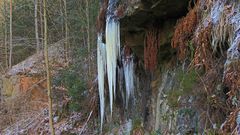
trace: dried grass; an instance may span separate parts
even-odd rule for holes
[[[212,8],[211,14],[219,14],[218,19],[212,17],[213,21],[215,19],[216,22],[214,22],[215,24],[214,23],[211,35],[212,33],[212,40],[211,44],[213,49],[213,52],[217,52],[218,50],[223,56],[224,54],[224,50],[227,48],[223,48],[226,46],[228,40],[228,43],[231,43],[231,41],[233,38],[233,27],[231,24],[230,17],[232,13],[233,15],[234,9],[233,7],[228,5],[223,5],[226,3],[222,2],[217,2]]]
[[[221,74],[223,67],[218,64],[222,62],[222,60],[214,63],[215,65],[213,66],[218,66],[218,68],[209,69],[207,73],[201,76],[198,73],[199,82],[200,83],[195,86],[194,94],[196,97],[196,101],[192,104],[196,107],[200,114],[199,124],[199,128],[201,128],[207,131],[208,129],[212,129],[212,128],[216,123],[221,124],[225,119],[226,114],[229,113],[230,109],[226,104],[225,99],[221,97],[224,96],[221,85],[220,85],[222,81]]]
[[[228,116],[226,120],[223,124],[220,131],[222,135],[223,134],[227,134],[232,133],[233,135],[237,134],[237,129],[236,131],[237,125],[236,120],[239,112],[240,110],[240,109],[236,109],[232,111]]]
[[[239,92],[240,86],[240,63],[236,65],[230,65],[226,71],[225,70],[224,83],[226,86],[227,87],[228,87],[230,91],[226,94],[229,96],[229,99],[233,99],[235,95],[236,96],[239,97],[240,95],[240,90]]]
[[[18,96],[10,99],[7,101],[0,104],[0,134],[7,134],[11,135],[18,134],[27,134],[31,135],[40,134],[48,134],[50,133],[48,117],[48,104],[49,103],[45,102],[41,109],[35,110],[32,107],[32,101],[29,101],[31,94],[27,93],[27,94]],[[74,112],[70,114],[69,114],[63,119],[59,118],[58,121],[55,120],[54,123],[56,134],[62,134],[66,132],[70,132],[78,133],[83,130],[82,121],[83,119],[84,121],[83,114],[81,113]],[[85,102],[84,101],[85,106],[84,110],[87,111],[94,108],[93,112],[94,110],[97,116],[98,102],[97,94],[91,94],[91,98]],[[59,108],[67,109],[62,107],[67,105],[69,101],[64,99],[60,104]],[[97,93],[96,90],[96,85],[95,85],[91,88],[90,93]],[[87,127],[84,127],[84,132],[86,135],[89,129],[85,129]],[[54,106],[54,112],[56,112],[56,106]],[[57,113],[53,115],[57,115],[59,117],[60,117],[58,113]],[[54,117],[54,119],[56,118],[58,117]],[[62,113],[64,112],[59,112]]]
[[[88,98],[85,100],[82,106],[84,106],[84,109],[83,110],[87,111],[85,112],[89,112],[93,111],[93,115],[95,118],[98,117],[99,104],[98,101],[99,103],[99,98],[98,94],[97,83],[95,79],[92,83],[92,87],[90,88]],[[88,104],[88,106],[84,105],[84,104]]]
[[[0,104],[0,120],[1,118],[0,125],[0,131],[7,132],[16,133],[20,133],[20,130],[25,132],[26,131],[34,125],[32,122],[36,115],[39,114],[39,111],[32,108],[32,106],[34,103],[30,101],[29,100],[31,96],[30,94],[23,94],[15,97],[8,98],[7,101],[4,102]],[[45,107],[47,107],[47,104],[45,104]],[[43,103],[39,103],[42,105],[43,105]],[[19,128],[19,131],[16,130],[18,130]]]

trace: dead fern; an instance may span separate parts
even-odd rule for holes
[[[214,60],[213,56],[212,55],[212,51],[210,42],[211,40],[211,33],[212,25],[210,24],[206,27],[202,26],[198,28],[197,32],[196,32],[193,40],[195,45],[196,45],[196,50],[194,55],[193,64],[194,62],[194,67],[202,67],[207,71],[213,68]]]
[[[239,92],[240,86],[240,73],[239,75],[240,69],[240,63],[234,63],[236,64],[228,65],[228,66],[225,72],[224,80],[224,84],[229,88],[229,92],[226,94],[229,96],[229,100],[231,100],[235,97],[239,97],[240,95],[240,90]]]
[[[187,43],[192,37],[198,22],[197,11],[197,6],[194,7],[194,8],[190,10],[186,17],[185,17],[178,21],[172,40],[171,45],[173,48],[177,48],[177,53],[179,60],[184,60],[186,57],[188,48]]]
[[[237,126],[236,121],[238,114],[240,110],[240,109],[235,109],[234,111],[229,114],[226,120],[223,124],[221,128],[221,134],[228,134],[232,132],[232,134],[237,134],[236,127]]]
[[[157,57],[159,45],[158,38],[159,40],[158,35],[158,29],[157,29],[153,27],[149,29],[146,34],[144,49],[144,61],[145,69],[150,71],[154,71],[156,69],[157,65]]]

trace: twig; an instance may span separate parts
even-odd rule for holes
[[[79,134],[80,135],[81,135],[85,128],[93,112],[92,110],[89,115],[87,120],[83,126]]]
[[[207,97],[209,95],[208,90],[205,83],[204,82],[204,81],[201,76],[197,73],[197,74],[201,81],[207,94]]]

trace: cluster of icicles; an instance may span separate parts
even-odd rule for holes
[[[115,96],[116,98],[117,72],[117,68],[119,69],[118,65],[117,64],[117,60],[121,59],[121,55],[124,55],[124,48],[121,54],[120,49],[121,51],[120,44],[120,24],[118,20],[110,15],[107,15],[106,26],[105,36],[106,38],[106,44],[104,44],[102,39],[103,37],[102,33],[98,34],[97,48],[98,74],[98,83],[100,102],[100,106],[101,126],[101,130],[103,124],[105,108],[105,84],[104,86],[105,75],[107,75],[109,90],[108,95],[109,95],[110,111],[112,117],[113,103]],[[128,101],[133,94],[134,88],[134,76],[134,70],[133,65],[134,67],[133,59],[132,55],[130,55],[126,57],[122,57],[122,61],[125,84],[126,92],[126,96],[125,101],[127,106],[128,102]]]
[[[213,26],[211,33],[213,33],[211,35],[212,43],[211,44],[214,52],[216,52],[217,48],[219,48],[221,52],[221,54],[223,54],[223,50],[225,43],[226,45],[225,41],[229,41],[227,43],[230,45],[227,52],[227,60],[225,64],[225,66],[229,65],[232,62],[240,59],[239,46],[240,32],[240,10],[239,12],[240,6],[239,1],[229,1],[214,0],[213,3],[214,3],[212,7],[210,9],[210,16],[211,22]],[[208,23],[210,18],[206,18],[203,22],[205,27]],[[226,12],[226,11],[226,7],[228,7],[230,11]]]

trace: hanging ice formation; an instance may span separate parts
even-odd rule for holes
[[[116,71],[118,71],[117,76],[118,74],[118,79],[117,77],[118,81],[117,79],[118,88],[120,95],[123,106],[124,105],[126,104],[125,100],[126,102],[125,97],[125,92],[124,89],[125,89],[124,85],[125,87],[124,82],[125,84],[124,79],[124,70],[122,66],[118,66],[118,70]]]
[[[107,71],[108,79],[110,103],[110,111],[112,116],[113,100],[114,95],[115,97],[116,91],[116,76],[117,60],[118,56],[119,58],[120,50],[120,33],[119,28],[120,30],[120,24],[117,17],[114,14],[114,8],[116,5],[117,0],[109,0],[108,11],[107,11],[106,30],[106,45],[107,63]]]
[[[126,109],[128,106],[128,102],[130,98],[130,97],[134,96],[134,70],[133,55],[132,56],[131,51],[129,47],[125,47],[122,52],[124,53],[122,54],[123,58],[122,61],[123,65],[124,75],[126,91]]]
[[[98,59],[97,57],[98,63],[98,82],[99,90],[100,106],[101,126],[101,130],[103,124],[105,108],[105,100],[104,89],[105,91],[104,83],[104,79],[106,72],[107,74],[109,90],[110,110],[112,117],[113,103],[114,97],[116,96],[117,74],[117,68],[119,69],[118,72],[119,76],[121,74],[120,78],[124,78],[126,87],[126,97],[123,99],[127,102],[125,103],[127,106],[129,98],[133,95],[134,83],[133,85],[134,80],[133,73],[134,75],[133,64],[133,59],[131,53],[130,55],[122,54],[123,56],[127,56],[122,60],[123,64],[123,68],[117,66],[117,61],[120,57],[120,23],[118,19],[115,14],[115,10],[116,4],[118,0],[109,0],[109,1],[106,18],[106,27],[105,32],[106,44],[104,44],[102,40],[103,36],[100,32],[98,35],[98,42],[97,53]],[[124,97],[124,91],[122,91],[122,87],[118,87],[120,88],[122,97]]]
[[[236,61],[234,62],[239,61],[240,57],[239,45],[240,35],[240,13],[239,8],[240,10],[240,5],[238,4],[235,11],[235,15],[231,17],[229,21],[232,26],[232,30],[229,37],[230,38],[229,41],[231,46],[229,48],[227,52],[227,57],[228,57],[226,62],[225,65],[229,64],[230,63]]]
[[[102,127],[104,115],[105,102],[104,95],[104,78],[106,70],[106,46],[102,41],[102,34],[98,34],[97,45],[97,56],[98,72],[98,82],[99,92],[100,104],[100,108],[101,124],[101,130],[102,128]]]
[[[109,3],[107,11],[106,29],[105,34],[106,40],[106,44],[103,43],[102,39],[103,37],[101,33],[98,34],[97,45],[97,51],[98,77],[98,81],[100,104],[101,127],[102,131],[102,127],[104,118],[105,102],[104,90],[104,79],[106,71],[107,71],[108,79],[109,90],[110,110],[112,116],[112,114],[113,98],[116,92],[116,78],[117,58],[119,57],[120,49],[120,33],[119,28],[120,30],[120,25],[118,20],[116,16],[115,18],[114,12],[114,8],[116,5],[117,0],[109,0]]]

